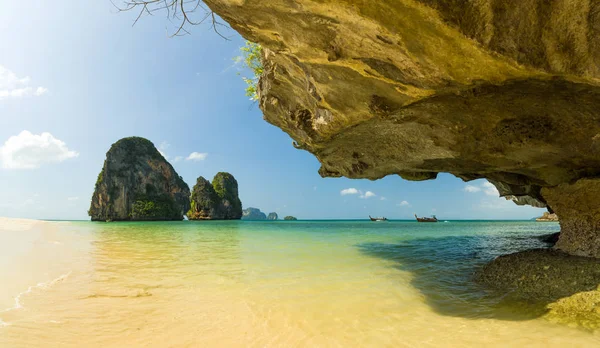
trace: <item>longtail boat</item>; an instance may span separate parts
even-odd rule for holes
[[[384,217],[376,217],[374,218],[369,215],[370,220],[373,221],[388,221],[388,219]]]
[[[415,213],[415,217],[418,222],[438,222],[438,220],[436,216],[434,215],[431,217],[425,217],[419,218]]]

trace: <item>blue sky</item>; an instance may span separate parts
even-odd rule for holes
[[[231,41],[224,40],[205,26],[194,27],[191,36],[168,38],[173,26],[161,15],[143,18],[133,27],[134,13],[116,13],[109,0],[85,1],[2,1],[0,8],[0,216],[51,219],[86,219],[94,184],[108,148],[120,138],[134,135],[148,138],[166,154],[177,171],[192,186],[199,174],[210,179],[219,171],[228,171],[238,179],[243,206],[304,218],[365,218],[368,214],[393,218],[411,218],[415,212],[421,215],[437,214],[441,219],[528,219],[541,214],[545,210],[528,207],[519,207],[501,198],[482,180],[466,183],[450,175],[440,175],[436,181],[411,182],[392,176],[377,181],[321,178],[317,173],[320,164],[311,154],[294,148],[288,135],[262,120],[261,112],[244,94],[244,84],[233,61],[243,43],[243,39],[230,30]]]

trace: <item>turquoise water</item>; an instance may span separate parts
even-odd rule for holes
[[[549,247],[537,237],[560,231],[558,223],[540,223],[532,221],[450,221],[435,223],[418,223],[414,221],[399,221],[377,222],[355,220],[321,221],[272,222],[252,221],[217,221],[152,223],[152,222],[100,224],[80,223],[93,234],[100,233],[104,243],[146,243],[163,245],[164,253],[181,262],[182,258],[202,269],[202,264],[207,262],[208,272],[213,273],[224,264],[228,276],[249,277],[253,275],[283,281],[299,278],[303,275],[329,277],[339,273],[364,271],[363,267],[355,264],[367,259],[380,265],[409,273],[411,277],[410,285],[424,295],[426,303],[439,314],[476,318],[495,318],[524,319],[540,315],[538,310],[495,293],[487,292],[472,281],[473,275],[477,269],[497,256],[529,249]],[[157,248],[146,245],[139,248],[154,253]],[[202,249],[210,249],[211,253],[203,256]],[[218,262],[210,257],[219,255]],[[233,261],[237,264],[235,268],[230,267]],[[350,282],[355,276],[347,276]],[[348,264],[357,267],[348,269]]]
[[[554,323],[544,318],[544,307],[513,301],[508,294],[489,292],[472,281],[474,271],[496,256],[532,248],[548,247],[537,237],[558,231],[559,224],[528,221],[455,221],[432,223],[405,221],[374,222],[366,221],[288,221],[265,222],[237,221],[170,222],[94,223],[90,222],[44,223],[27,232],[0,234],[8,239],[25,238],[19,245],[21,258],[9,257],[11,275],[0,279],[10,279],[14,289],[0,300],[9,309],[0,313],[0,345],[21,346],[59,343],[64,346],[77,346],[84,338],[88,346],[242,346],[504,346],[507,341],[520,346],[587,346],[600,343],[599,336],[595,333]],[[18,274],[28,275],[20,285]]]

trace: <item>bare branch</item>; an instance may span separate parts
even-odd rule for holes
[[[231,39],[222,34],[219,28],[231,29],[225,24],[219,22],[216,14],[202,4],[202,0],[121,0],[123,6],[119,6],[110,0],[113,5],[119,12],[138,11],[133,24],[134,25],[145,15],[152,15],[156,12],[166,10],[166,16],[168,20],[174,24],[176,28],[171,37],[191,34],[186,27],[191,26],[196,26],[204,23],[206,19],[211,18],[211,27],[213,31],[226,40]],[[195,20],[193,16],[199,8],[205,12],[199,20]]]

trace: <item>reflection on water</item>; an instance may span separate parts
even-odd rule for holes
[[[538,238],[539,234],[512,234],[509,230],[500,233],[459,236],[448,236],[412,239],[395,244],[379,243],[364,243],[357,246],[365,254],[394,262],[394,267],[410,272],[414,276],[410,283],[424,295],[427,303],[440,314],[473,318],[493,318],[509,320],[524,320],[537,317],[545,313],[545,303],[531,304],[517,301],[497,292],[491,293],[473,281],[474,272],[480,267],[498,256],[529,249],[549,247],[549,245]]]
[[[555,231],[558,225],[515,222],[478,222],[423,225],[405,222],[374,223],[354,221],[338,222],[236,222],[102,223],[76,223],[42,226],[33,239],[22,232],[11,237],[31,247],[15,264],[10,278],[15,287],[0,293],[0,301],[10,306],[16,296],[38,282],[48,283],[64,274],[69,275],[51,286],[39,287],[19,297],[22,308],[1,313],[0,346],[20,347],[39,346],[96,346],[103,347],[168,346],[259,347],[368,346],[505,346],[507,341],[516,346],[591,346],[600,342],[596,334],[553,324],[541,319],[525,320],[536,316],[525,316],[470,283],[471,272],[480,264],[499,254],[539,245],[530,237]]]

